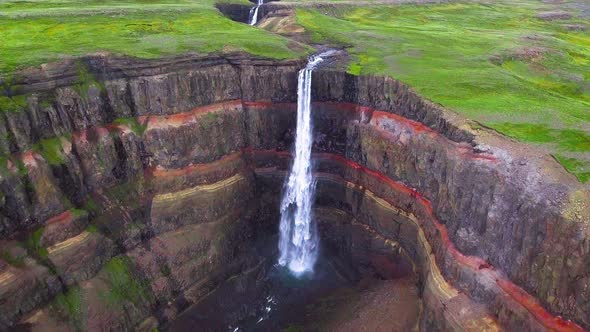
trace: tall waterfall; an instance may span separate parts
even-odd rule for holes
[[[280,251],[279,262],[280,266],[286,266],[296,274],[302,274],[306,272],[312,272],[318,253],[318,238],[316,226],[312,218],[311,212],[315,183],[312,176],[311,153],[313,142],[311,116],[311,91],[312,73],[316,66],[334,52],[330,51],[310,58],[306,67],[299,72],[298,81],[298,96],[297,119],[295,150],[295,158],[287,181],[285,185],[281,206],[279,250]]]
[[[249,15],[249,25],[251,25],[253,26],[257,24],[258,20],[258,12],[260,7],[264,2],[264,0],[257,0],[257,4],[255,7],[251,8]]]

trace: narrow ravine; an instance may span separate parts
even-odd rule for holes
[[[312,271],[317,258],[318,242],[317,230],[311,214],[313,196],[315,184],[312,176],[311,153],[313,142],[311,116],[311,87],[313,70],[327,57],[333,55],[335,51],[328,51],[310,58],[307,66],[298,73],[298,81],[297,128],[296,126],[295,158],[285,187],[281,204],[281,213],[279,247],[279,265],[286,266],[296,275]]]

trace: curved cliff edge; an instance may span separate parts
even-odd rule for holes
[[[18,73],[5,87],[0,120],[0,240],[0,327],[28,326],[34,329],[151,329],[202,298],[221,281],[257,264],[247,247],[257,229],[277,225],[279,193],[289,164],[295,129],[297,73],[305,61],[271,61],[237,54],[224,56],[183,56],[152,61],[98,55],[46,65]],[[424,99],[396,79],[376,76],[354,76],[327,68],[313,73],[314,158],[318,188],[315,212],[326,242],[343,229],[364,234],[410,259],[420,279],[424,311],[420,323],[423,330],[581,330],[590,328],[590,191],[551,158],[538,150],[506,138]]]

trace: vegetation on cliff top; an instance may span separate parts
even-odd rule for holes
[[[347,47],[353,58],[348,71],[354,74],[386,74],[405,82],[429,99],[519,140],[543,146],[584,182],[590,175],[590,32],[571,28],[587,26],[588,20],[574,16],[567,20],[544,20],[536,16],[543,10],[552,9],[537,1],[497,2],[491,4],[465,3],[422,5],[323,8],[319,10],[306,8],[297,10],[297,19],[310,35],[314,42],[337,44]]]
[[[10,1],[0,2],[0,34],[2,38],[0,45],[0,75],[8,75],[18,69],[57,60],[65,56],[78,56],[101,51],[144,58],[157,58],[162,56],[194,52],[200,53],[242,51],[261,56],[282,59],[302,56],[305,52],[292,50],[289,46],[293,42],[265,31],[232,21],[215,9],[213,0],[185,1],[166,1],[134,0],[120,1],[47,0],[32,2]],[[247,4],[247,0],[231,0],[235,2]]]
[[[590,178],[590,35],[586,6],[578,0],[570,0],[557,6],[534,0],[515,1],[502,0],[487,4],[462,2],[441,4],[384,6],[376,5],[323,7],[319,9],[305,7],[297,10],[297,19],[315,43],[327,43],[345,46],[353,56],[348,71],[354,74],[386,74],[405,82],[429,99],[519,140],[542,146],[583,182]],[[15,70],[59,59],[64,56],[77,56],[100,51],[146,58],[193,52],[201,53],[243,51],[256,55],[280,59],[303,56],[310,49],[300,45],[294,48],[292,40],[226,18],[214,8],[215,1],[250,4],[247,0],[154,1],[150,0],[44,0],[32,2],[10,0],[0,3],[0,77],[4,75],[5,85]],[[0,109],[19,112],[25,103],[24,95],[11,98],[0,97]],[[541,19],[538,15],[544,10],[568,9],[573,17],[556,20]],[[91,76],[79,84],[84,91],[94,83]],[[318,2],[355,3],[350,1],[327,0]],[[290,2],[312,2],[306,0]]]

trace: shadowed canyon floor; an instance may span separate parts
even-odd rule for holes
[[[353,268],[340,259],[323,251],[314,273],[299,278],[294,276],[286,269],[276,264],[277,259],[276,255],[268,256],[268,252],[276,252],[276,236],[260,250],[261,264],[224,282],[200,302],[192,306],[164,329],[168,331],[218,331],[222,330],[239,331],[373,331],[385,328],[389,331],[406,331],[417,330],[420,307],[419,296],[415,278],[398,276],[394,279],[386,280],[379,274],[367,275],[360,279]]]

